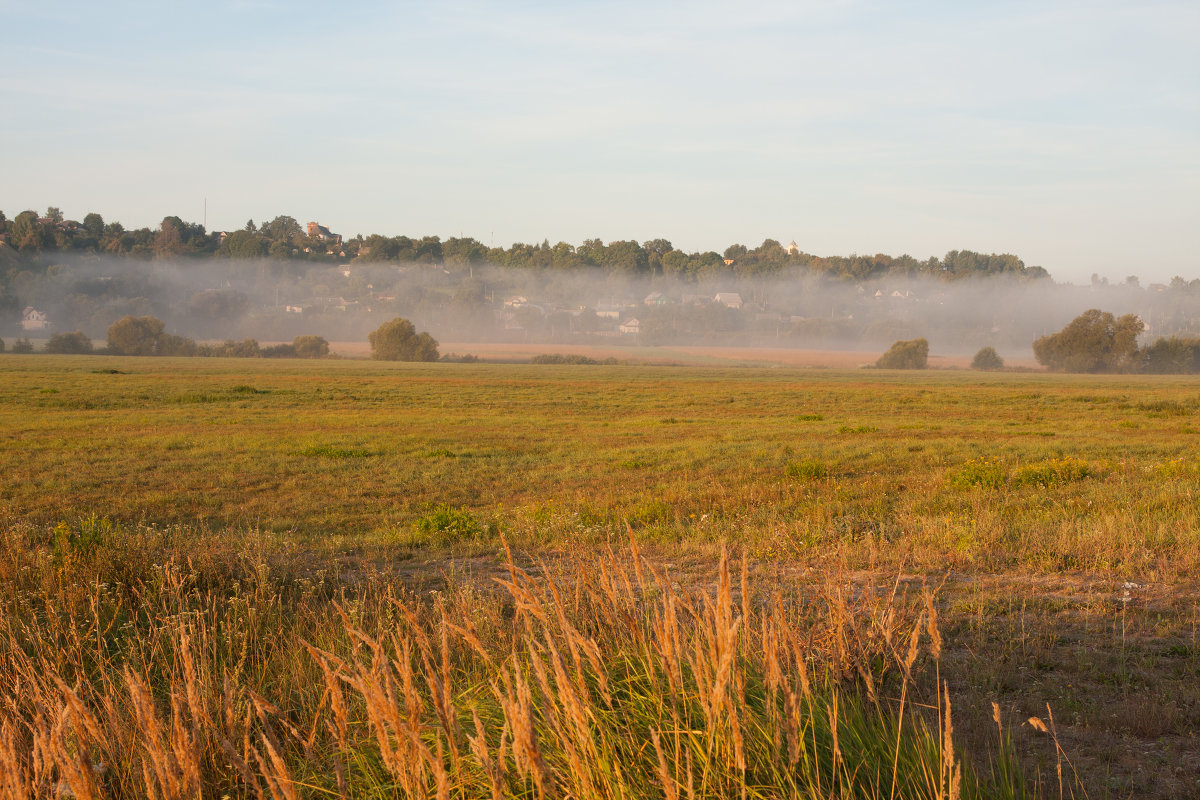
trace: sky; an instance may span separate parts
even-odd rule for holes
[[[168,214],[224,231],[284,214],[346,234],[472,236],[486,244],[664,238],[690,253],[775,239],[818,255],[907,254],[923,259],[957,249],[1015,254],[1061,281],[1198,278],[1200,268],[1200,2],[860,2],[849,0],[778,2],[379,2],[35,3],[0,0],[4,44],[0,46],[0,209],[10,216],[55,205],[70,219],[95,211],[128,227],[155,226]]]

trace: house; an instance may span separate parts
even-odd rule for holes
[[[739,293],[733,292],[719,292],[714,297],[714,301],[729,308],[736,309],[741,309],[743,302]]]
[[[640,333],[640,322],[636,318],[632,318],[620,324],[619,329],[622,334],[635,335]]]
[[[48,321],[45,313],[38,311],[32,307],[26,307],[23,312],[21,325],[24,331],[38,331],[43,330],[48,327]]]
[[[504,306],[510,308],[519,308],[528,305],[529,301],[525,296],[521,296],[512,296],[504,300]]]
[[[643,301],[644,305],[649,306],[664,306],[672,303],[671,298],[665,296],[662,292],[654,291],[645,297]]]
[[[334,234],[327,228],[311,220],[307,225],[307,233],[309,237],[316,238],[323,242],[333,242],[338,245],[342,244],[342,236],[339,234]]]
[[[597,302],[594,307],[598,317],[605,318],[618,319],[622,311],[632,308],[635,308],[637,304],[627,300],[621,301],[612,298]]]
[[[793,239],[786,247],[785,251],[789,256],[796,255],[801,251],[797,244]]]

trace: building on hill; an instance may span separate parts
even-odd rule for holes
[[[790,256],[792,255],[796,255],[800,252],[800,248],[793,239],[785,248],[785,252]]]
[[[326,227],[314,221],[310,221],[307,225],[307,232],[310,237],[318,239],[323,242],[332,242],[338,245],[342,244],[343,238],[340,234],[333,233]]]

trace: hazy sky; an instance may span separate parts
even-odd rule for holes
[[[880,252],[928,257],[956,249],[1014,253],[1067,281],[1137,274],[1148,280],[1200,276],[1200,13],[1199,2],[706,2],[379,2],[37,3],[0,0],[4,44],[0,48],[0,208],[9,215],[57,204],[72,219],[94,210],[129,227],[154,226],[167,213],[202,222],[206,197],[209,229],[229,229],[284,213],[346,234],[467,235],[505,247],[515,241],[666,238],[689,252],[777,239],[821,255]]]

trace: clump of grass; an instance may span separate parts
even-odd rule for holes
[[[441,505],[415,521],[414,529],[420,541],[427,543],[447,544],[476,537],[484,530],[478,519],[469,510],[446,505]]]
[[[645,499],[632,507],[629,512],[629,520],[633,523],[641,525],[658,525],[671,522],[675,517],[675,510],[671,504],[661,499]]]
[[[952,486],[963,489],[975,487],[986,489],[998,489],[1005,485],[1007,479],[1005,469],[1002,462],[997,457],[985,456],[970,460],[949,472],[947,476],[948,483]]]
[[[300,451],[300,455],[307,457],[337,459],[348,459],[370,457],[378,454],[370,450],[359,448],[346,448],[328,444],[313,444]]]
[[[825,417],[821,414],[815,413],[807,413],[796,416],[798,421],[823,421]]]
[[[1030,486],[1049,487],[1076,482],[1097,475],[1097,471],[1087,462],[1071,455],[1057,458],[1042,460],[1021,466],[1013,472],[1011,479],[1013,484],[1020,486]]]
[[[785,468],[785,473],[788,477],[809,480],[823,479],[829,475],[829,469],[824,462],[814,459],[805,459],[803,460],[789,462]]]
[[[261,395],[270,394],[270,390],[264,389],[260,389],[248,384],[240,384],[232,387],[229,391],[231,394],[252,395]]]
[[[842,425],[837,429],[839,433],[859,434],[876,432],[878,430],[876,426],[866,425],[851,426],[849,425]]]

